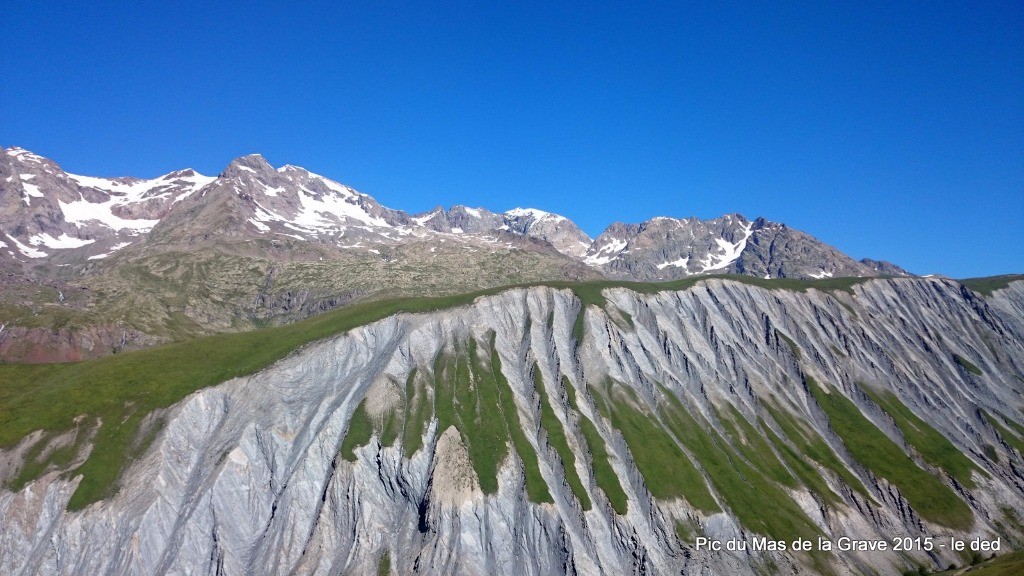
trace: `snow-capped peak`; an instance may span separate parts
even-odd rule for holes
[[[23,163],[27,163],[40,164],[45,163],[47,159],[32,152],[22,148],[14,146],[6,149],[5,152],[8,156],[14,158]]]
[[[102,190],[111,194],[123,197],[122,203],[128,203],[154,196],[149,193],[160,189],[179,188],[185,193],[183,197],[213,182],[217,178],[203,175],[191,169],[186,169],[172,172],[152,179],[118,178],[102,178],[78,175],[67,173],[68,177],[80,186]]]
[[[566,220],[565,218],[559,215],[533,208],[522,208],[518,207],[504,212],[504,215],[513,218],[519,218],[532,217],[534,220],[539,221],[546,218],[558,220]]]

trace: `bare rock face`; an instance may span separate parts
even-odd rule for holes
[[[434,473],[432,479],[432,493],[438,504],[457,508],[483,496],[479,484],[479,480],[472,466],[471,458],[460,433],[455,427],[448,427],[440,436],[436,444]]]
[[[859,262],[807,234],[761,218],[750,221],[738,213],[710,220],[665,218],[659,217],[640,224],[613,224],[592,243],[584,261],[614,278],[647,281],[673,280],[701,274],[735,273],[765,278],[787,278],[816,279],[837,277],[893,275],[906,277],[906,271],[890,263],[869,260]]]
[[[169,212],[174,204],[196,192],[213,180],[190,169],[177,171],[149,180],[134,178],[96,178],[65,173],[55,162],[19,148],[11,148],[0,152],[0,234],[9,258],[23,262],[49,262],[66,263],[89,258],[100,259],[141,239]]]
[[[79,361],[120,352],[124,350],[144,348],[162,342],[158,339],[123,326],[104,326],[100,325],[79,329],[39,327],[0,326],[0,358],[17,358],[30,363],[69,362]]]
[[[797,535],[888,541],[897,536],[1002,538],[1005,547],[1019,547],[1024,536],[1008,516],[1024,514],[1024,462],[1015,428],[1024,424],[1024,283],[1015,281],[986,300],[949,281],[922,279],[872,280],[835,292],[770,290],[724,280],[708,280],[685,291],[640,294],[624,289],[604,290],[604,302],[583,305],[570,290],[520,289],[478,299],[470,306],[428,314],[395,316],[312,345],[259,373],[196,392],[163,414],[167,424],[147,452],[127,470],[118,496],[72,513],[64,509],[80,478],[48,473],[16,493],[0,490],[0,574],[373,574],[384,561],[393,574],[729,574],[886,573],[924,566],[937,569],[963,560],[949,551],[811,553],[750,550],[757,537],[792,540]],[[936,491],[923,500],[903,478],[870,462],[835,410],[874,433],[877,450],[889,449]],[[936,460],[914,432],[931,430],[967,460],[959,470]],[[746,552],[696,549],[697,537],[746,543]],[[671,464],[680,475],[659,473]]]
[[[518,208],[501,213],[459,205],[414,216],[382,205],[373,198],[337,182],[295,166],[273,167],[258,153],[235,159],[217,178],[204,176],[186,168],[153,179],[88,177],[65,173],[55,162],[16,147],[0,152],[0,254],[23,264],[54,263],[68,265],[106,258],[126,248],[184,246],[251,240],[298,241],[309,246],[291,250],[374,250],[428,240],[460,242],[484,250],[509,243],[520,249],[539,252],[552,250],[613,278],[636,280],[668,280],[709,273],[737,273],[762,277],[815,278],[849,276],[907,275],[900,267],[881,261],[856,261],[804,233],[761,219],[750,221],[737,213],[710,220],[658,218],[639,224],[614,224],[593,240],[568,218],[533,208]]]
[[[499,214],[493,213],[483,208],[471,208],[463,206],[454,206],[449,211],[439,207],[430,212],[416,216],[413,220],[435,231],[462,234],[484,234],[500,232],[541,240],[549,244],[559,252],[578,260],[582,258],[590,246],[592,241],[574,222],[562,216],[536,209],[518,208]]]

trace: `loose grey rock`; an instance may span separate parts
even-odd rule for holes
[[[748,540],[758,535],[741,525],[712,486],[724,512],[705,514],[682,499],[653,498],[624,438],[598,410],[599,388],[611,381],[648,410],[672,396],[694,416],[713,422],[733,409],[751,424],[778,428],[765,406],[769,402],[821,437],[871,495],[867,499],[825,470],[822,476],[842,502],[826,505],[801,486],[789,494],[824,536],[888,540],[896,536],[1001,538],[1019,544],[1024,534],[1003,519],[1007,509],[1024,514],[1024,459],[980,413],[998,414],[1024,424],[1024,282],[1015,282],[986,300],[948,280],[906,278],[866,281],[845,292],[770,290],[728,280],[709,280],[684,291],[641,294],[620,288],[605,290],[605,307],[582,307],[571,291],[540,287],[507,291],[459,308],[426,314],[394,316],[308,346],[259,373],[198,391],[165,412],[166,426],[145,455],[128,469],[117,496],[73,513],[64,509],[79,480],[51,472],[15,493],[0,490],[0,574],[372,574],[386,555],[395,574],[740,574],[813,572],[811,558],[791,553],[706,552],[676,538],[675,524],[684,521],[711,538]],[[375,414],[398,400],[385,381],[404,382],[413,369],[430,375],[437,355],[471,339],[484,350],[493,341],[516,408],[515,419],[538,455],[539,469],[553,502],[536,505],[525,496],[523,460],[511,455],[500,466],[497,493],[484,496],[467,466],[465,449],[453,429],[439,430],[435,419],[424,432],[422,447],[406,459],[401,443],[384,447],[376,435],[348,462],[338,454],[357,406],[366,399]],[[974,525],[962,532],[922,520],[894,486],[853,461],[805,385],[808,376],[854,403],[868,419],[923,467],[894,424],[858,387],[890,392],[957,447],[979,469],[970,490],[935,472],[973,511]],[[921,564],[937,570],[961,559],[949,551],[931,553],[838,553],[827,557],[828,568],[838,574],[900,571]],[[584,510],[566,481],[563,464],[543,433],[534,370],[539,370],[548,399],[563,428],[592,509]],[[579,423],[584,417],[594,422],[629,504],[625,514],[616,514],[598,483]],[[585,314],[581,342],[573,336],[577,314]],[[960,368],[954,355],[969,359],[981,375]],[[569,406],[567,385],[574,390],[579,409]]]

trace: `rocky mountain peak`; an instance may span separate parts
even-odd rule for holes
[[[166,180],[171,180],[181,178],[191,178],[196,176],[200,174],[191,168],[185,168],[187,169],[176,170],[169,173],[161,177]]]
[[[4,151],[3,157],[9,165],[13,167],[14,171],[25,175],[44,174],[54,175],[63,173],[59,165],[54,161],[19,147],[10,147]]]
[[[857,261],[805,233],[790,229],[786,225],[758,217],[752,221],[741,214],[735,213],[708,220],[659,217],[637,224],[614,223],[594,241],[583,258],[585,262],[614,278],[652,281],[671,280],[699,274],[737,273],[767,278],[793,277],[798,278],[821,278],[847,276],[907,275],[905,271],[897,267],[890,268]]]
[[[526,208],[515,208],[504,213],[505,224],[513,232],[539,238],[548,242],[560,252],[575,258],[581,258],[586,254],[593,240],[573,222],[563,216],[536,209]]]
[[[16,146],[0,153],[0,227],[22,244],[16,246],[42,246],[50,250],[21,248],[9,252],[17,260],[52,256],[51,249],[74,258],[93,258],[108,254],[111,247],[125,244],[124,235],[151,239],[169,240],[173,245],[192,244],[195,239],[214,239],[226,235],[235,237],[286,237],[329,245],[341,250],[352,247],[368,250],[370,244],[394,245],[431,237],[432,232],[458,236],[462,241],[493,246],[499,236],[506,236],[502,243],[516,242],[516,236],[533,240],[526,250],[548,250],[546,246],[609,277],[633,280],[671,280],[702,273],[741,273],[760,277],[802,277],[905,275],[902,269],[888,263],[867,260],[858,262],[804,233],[760,217],[752,221],[737,213],[708,220],[658,217],[634,225],[616,221],[594,240],[566,217],[534,208],[515,208],[501,213],[456,204],[447,210],[440,207],[416,217],[381,205],[375,199],[332,180],[290,164],[276,169],[260,153],[235,158],[216,179],[184,168],[153,179],[133,177],[101,178],[66,173],[54,162]],[[161,230],[153,239],[148,235],[156,227]]]
[[[860,263],[868,267],[881,275],[890,276],[907,276],[911,274],[908,271],[893,263],[882,260],[876,260],[868,258],[860,259]]]
[[[241,172],[246,172],[260,174],[277,172],[275,170],[263,156],[259,154],[250,154],[233,159],[221,175],[227,177],[235,176]]]

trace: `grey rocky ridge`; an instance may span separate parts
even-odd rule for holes
[[[386,296],[438,295],[542,281],[579,281],[605,278],[650,281],[674,280],[704,274],[741,274],[766,278],[811,278],[907,275],[903,268],[884,262],[856,261],[811,236],[777,223],[732,214],[711,220],[658,218],[636,225],[614,224],[593,240],[568,218],[528,207],[498,213],[462,205],[416,215],[383,206],[372,197],[296,166],[273,167],[258,154],[237,158],[216,178],[185,169],[154,178],[100,178],[67,173],[51,160],[17,147],[0,152],[0,298],[0,358],[11,360],[76,360],[211,333],[244,330],[293,321],[353,302]],[[456,268],[473,270],[474,274],[450,274]]]
[[[821,278],[883,275],[906,276],[907,271],[890,263],[866,259],[859,262],[804,233],[762,218],[751,221],[736,214],[705,221],[694,218],[681,220],[662,216],[637,225],[614,224],[598,237],[587,251],[585,261],[613,278],[661,281],[708,273],[734,273],[767,278]]]
[[[612,286],[596,291],[534,287],[509,290],[434,312],[396,314],[304,347],[265,369],[201,389],[143,419],[163,424],[138,429],[151,440],[126,466],[116,493],[93,503],[69,500],[90,483],[75,467],[101,456],[104,425],[85,413],[69,426],[84,438],[74,455],[24,477],[23,467],[71,442],[57,430],[31,435],[0,453],[5,482],[20,475],[25,483],[0,493],[0,572],[7,574],[728,574],[889,573],[969,564],[972,555],[950,549],[952,541],[1000,540],[1002,553],[1024,545],[1024,281],[1006,281],[984,296],[950,280],[909,278],[854,281],[799,290],[754,285],[738,276],[640,292]],[[766,543],[798,540],[887,542],[886,551],[778,551]],[[698,538],[743,544],[745,551],[713,551],[695,546]],[[932,549],[892,550],[896,537],[931,543]]]

